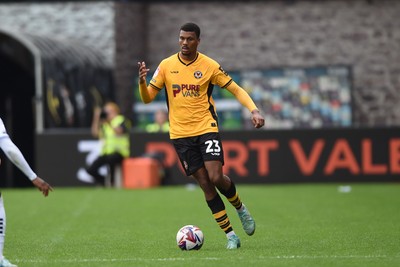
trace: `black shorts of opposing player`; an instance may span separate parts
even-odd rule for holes
[[[220,161],[224,165],[224,158],[222,145],[219,133],[207,133],[202,135],[198,136],[184,138],[172,139],[173,144],[177,153],[184,170],[185,170],[187,176],[191,175],[204,166],[204,161]]]

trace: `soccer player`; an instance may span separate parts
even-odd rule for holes
[[[240,239],[234,232],[225,208],[224,203],[217,191],[224,195],[232,205],[236,208],[245,232],[249,235],[253,235],[255,228],[255,222],[246,207],[242,202],[239,196],[234,183],[230,178],[222,173],[222,168],[224,161],[222,144],[219,133],[217,115],[212,95],[213,85],[217,85],[231,92],[243,106],[247,108],[251,114],[251,119],[255,129],[264,126],[264,119],[248,94],[232,80],[216,61],[197,51],[200,40],[200,29],[195,23],[186,23],[180,28],[179,39],[180,51],[165,59],[160,63],[148,86],[145,78],[149,70],[143,62],[138,62],[139,74],[139,88],[142,101],[149,104],[164,87],[166,91],[170,125],[170,137],[182,164],[187,176],[193,176],[205,194],[206,201],[218,225],[225,233],[228,240],[227,249],[236,249],[240,247]]]
[[[21,152],[18,148],[12,141],[8,135],[5,128],[4,123],[0,117],[0,147],[8,158],[10,159],[12,163],[16,166],[32,181],[33,185],[41,191],[46,198],[51,190],[53,189],[49,184],[36,175],[27,162]],[[18,266],[9,262],[3,255],[3,251],[5,238],[6,222],[6,218],[4,206],[3,202],[3,198],[0,192],[0,267],[9,267]]]

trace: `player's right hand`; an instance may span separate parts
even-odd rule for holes
[[[146,77],[149,70],[150,69],[146,68],[146,65],[144,61],[142,62],[138,62],[139,74],[139,82],[141,83],[145,83],[146,81]]]
[[[53,189],[49,184],[39,177],[38,177],[33,180],[32,181],[33,184],[42,192],[45,197],[47,197],[50,191],[53,191]]]

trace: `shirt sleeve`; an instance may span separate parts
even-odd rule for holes
[[[8,135],[5,128],[4,124],[1,118],[0,119],[0,138],[2,138],[4,136],[8,136]]]
[[[216,66],[214,72],[213,78],[212,79],[212,83],[217,85],[222,88],[226,88],[233,80],[232,79],[227,72],[225,72],[223,68],[221,66],[217,65]]]
[[[11,140],[8,135],[4,135],[0,136],[0,148],[4,151],[5,155],[9,158],[11,162],[21,170],[30,180],[34,180],[38,176],[36,174],[31,168],[25,159],[23,155],[19,149]]]
[[[239,102],[251,112],[258,109],[254,102],[246,91],[238,85],[233,81],[226,87],[226,91],[227,90],[233,94]]]
[[[164,88],[165,83],[164,66],[163,61],[162,61],[155,71],[151,80],[150,81],[150,85],[155,89],[159,91],[163,88]]]

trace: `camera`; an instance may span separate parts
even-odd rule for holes
[[[107,112],[103,110],[102,110],[100,114],[100,119],[106,119],[107,117]]]

